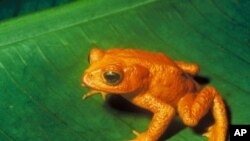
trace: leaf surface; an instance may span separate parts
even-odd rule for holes
[[[208,78],[210,84],[215,86],[222,95],[228,106],[230,119],[232,124],[249,124],[250,112],[246,108],[250,106],[249,85],[250,69],[249,26],[250,26],[247,7],[250,6],[248,1],[241,1],[225,0],[217,1],[213,0],[205,1],[192,0],[188,1],[177,0],[173,1],[155,0],[95,0],[91,1],[79,1],[69,4],[5,22],[0,24],[0,128],[0,140],[11,140],[26,141],[41,140],[66,141],[70,140],[81,141],[109,141],[124,140],[133,138],[131,130],[135,129],[141,132],[146,130],[151,116],[119,109],[103,101],[100,96],[95,96],[83,102],[81,96],[89,90],[79,86],[83,71],[88,67],[88,53],[91,48],[97,46],[104,49],[115,47],[135,48],[164,53],[175,59],[199,64],[201,69],[200,76]],[[182,141],[191,139],[194,141],[207,140],[189,128],[184,128],[177,120],[172,124],[163,140]]]

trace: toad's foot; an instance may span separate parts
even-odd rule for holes
[[[209,141],[223,141],[224,140],[224,136],[223,136],[220,134],[221,128],[225,128],[223,126],[219,126],[215,124],[213,125],[212,125],[208,128],[207,132],[206,132],[202,135],[207,137]]]
[[[140,134],[138,131],[134,130],[132,130],[132,133],[137,136],[141,135]]]
[[[145,132],[144,133],[140,133],[135,130],[132,131],[134,135],[135,134],[137,137],[135,139],[129,140],[132,141],[157,141],[154,139]]]
[[[214,126],[210,126],[209,128],[208,126],[207,132],[203,133],[202,135],[208,138],[210,138],[213,133],[213,129],[212,131],[213,127]]]
[[[91,90],[91,91],[83,95],[82,98],[84,100],[91,96],[95,95],[96,94],[101,94],[104,101],[105,99],[106,101],[106,97],[107,93],[99,91],[93,90]]]

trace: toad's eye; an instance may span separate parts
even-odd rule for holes
[[[117,85],[122,79],[122,75],[120,73],[112,71],[107,71],[105,72],[104,72],[103,76],[106,81],[107,84],[110,85]]]

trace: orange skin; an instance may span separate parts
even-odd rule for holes
[[[209,137],[209,141],[225,141],[227,132],[227,120],[225,106],[221,96],[218,93],[214,87],[208,86],[201,88],[197,82],[193,79],[193,76],[198,74],[199,69],[198,65],[174,61],[162,53],[154,53],[133,49],[110,49],[106,51],[97,48],[93,48],[90,53],[89,58],[90,67],[85,72],[83,78],[83,85],[94,89],[82,97],[85,98],[100,92],[104,97],[107,93],[118,94],[132,103],[153,113],[153,118],[146,132],[140,133],[133,131],[137,136],[133,141],[157,141],[162,134],[166,129],[177,112],[185,125],[192,127],[198,124],[200,120],[208,111],[211,107],[215,123],[209,127],[208,131],[202,135]]]

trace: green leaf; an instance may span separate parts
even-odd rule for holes
[[[192,0],[188,1],[178,0],[94,0],[90,1],[79,1],[41,12],[14,19],[0,24],[0,128],[0,140],[6,141],[10,140],[27,141],[39,140],[66,141],[70,140],[79,141],[116,141],[132,139],[134,136],[130,130],[135,129],[140,132],[146,130],[151,118],[149,115],[120,109],[108,102],[104,102],[99,95],[82,102],[81,96],[89,90],[80,86],[82,73],[88,66],[87,59],[89,50],[93,47],[97,46],[104,49],[115,47],[135,48],[164,53],[175,59],[199,64],[201,69],[200,75],[209,79],[209,84],[214,85],[222,95],[228,106],[230,119],[232,124],[249,124],[250,112],[245,108],[250,106],[249,100],[250,76],[249,72],[250,68],[249,27],[250,27],[248,10],[249,4],[248,0],[242,1],[225,0],[217,1],[213,0],[207,1]],[[206,139],[189,128],[184,128],[178,120],[171,125],[164,140],[180,141],[188,140],[197,141]]]

